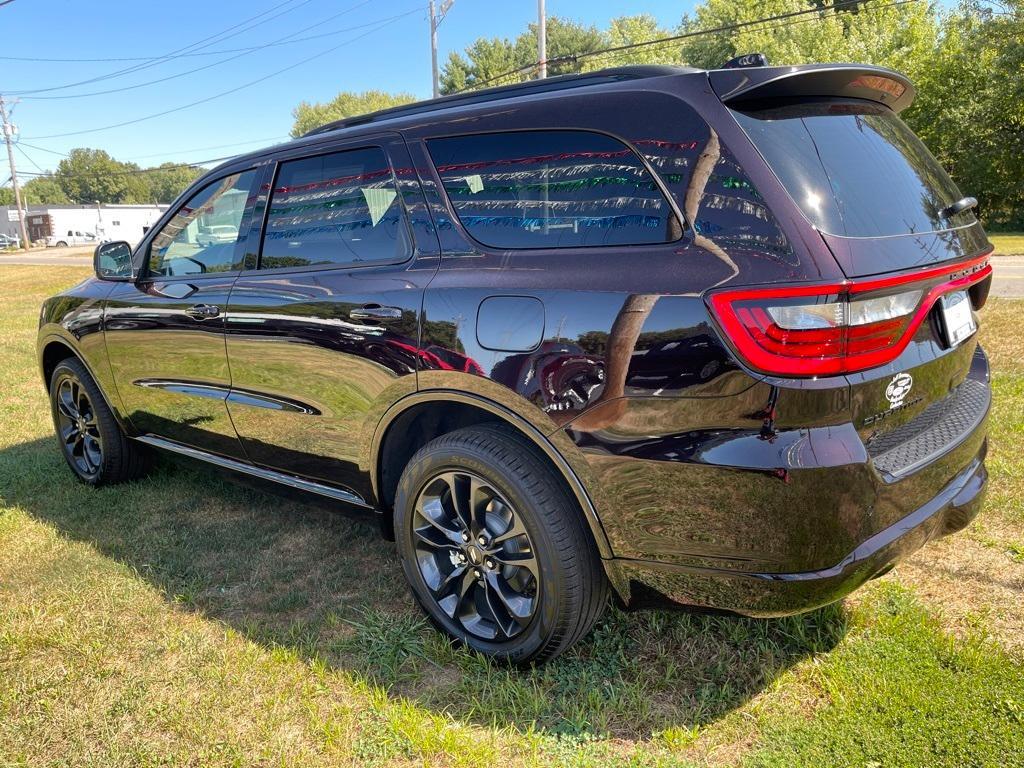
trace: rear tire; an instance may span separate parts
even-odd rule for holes
[[[455,431],[431,441],[413,456],[398,483],[395,506],[395,540],[412,593],[434,623],[456,641],[499,661],[522,666],[555,658],[589,632],[607,605],[608,585],[593,539],[575,500],[532,443],[510,426],[485,424]]]
[[[97,385],[81,361],[72,357],[59,362],[51,376],[50,389],[51,408],[58,442],[65,459],[77,478],[84,483],[94,486],[124,482],[139,477],[145,473],[149,464],[149,454],[145,447],[129,439],[124,433],[114,417]]]

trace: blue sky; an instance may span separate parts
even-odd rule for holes
[[[0,8],[1,57],[102,58],[160,57],[199,43],[191,52],[216,55],[181,57],[169,61],[35,62],[0,59],[0,94],[21,100],[14,109],[13,122],[19,127],[22,152],[15,155],[20,173],[54,169],[62,153],[81,146],[105,149],[114,157],[147,166],[166,161],[191,162],[254,149],[285,138],[292,122],[291,110],[299,101],[325,101],[342,90],[408,91],[424,99],[431,94],[427,0],[179,0],[172,4],[119,0],[86,3],[81,0],[16,0]],[[440,61],[481,36],[514,37],[536,18],[536,0],[457,0],[439,30]],[[670,28],[694,5],[693,0],[547,0],[548,13],[604,27],[615,16],[649,12]],[[128,126],[70,136],[57,135],[125,122],[206,99],[205,103]],[[201,68],[205,69],[144,87],[81,98],[39,99],[117,89]],[[281,40],[288,36],[317,38],[246,53],[237,50]],[[137,71],[68,88],[58,88],[138,66]],[[224,96],[219,94],[288,67],[288,71]],[[6,163],[1,163],[0,180],[7,178]]]

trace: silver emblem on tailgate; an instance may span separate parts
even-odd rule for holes
[[[911,391],[913,384],[913,377],[908,373],[902,372],[895,375],[889,383],[885,391],[885,395],[890,404],[890,409],[900,407],[907,395]]]

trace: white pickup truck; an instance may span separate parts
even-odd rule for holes
[[[80,245],[85,245],[99,242],[99,238],[93,233],[74,230],[67,230],[66,233],[60,233],[48,236],[46,237],[46,247],[62,247]]]

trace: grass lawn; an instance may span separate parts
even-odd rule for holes
[[[996,255],[1024,255],[1024,233],[1018,232],[1007,232],[1003,233],[987,233],[990,241],[994,244]]]
[[[966,532],[934,544],[842,604],[799,617],[767,621],[671,613],[607,614],[593,635],[564,657],[534,672],[510,672],[448,645],[425,624],[407,593],[393,550],[372,528],[325,510],[232,484],[210,470],[162,461],[150,478],[125,486],[93,491],[73,481],[58,452],[35,362],[34,341],[40,298],[86,276],[84,269],[0,266],[0,755],[0,765],[235,766],[266,765],[546,765],[941,766],[1024,765],[1024,358],[1018,330],[1024,302],[993,300],[983,314],[983,340],[993,360],[995,395],[989,465],[992,481],[986,510]]]

